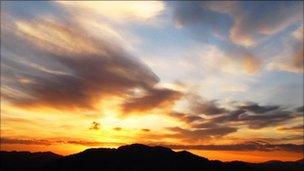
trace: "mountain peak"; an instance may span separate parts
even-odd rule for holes
[[[127,145],[121,146],[116,150],[123,151],[125,150],[130,151],[152,151],[165,152],[172,153],[173,151],[169,148],[164,147],[160,146],[151,146],[140,144],[130,144],[132,145]]]

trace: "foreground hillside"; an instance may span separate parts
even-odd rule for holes
[[[193,170],[212,171],[216,170],[219,171],[267,171],[299,171],[304,169],[304,165],[303,161],[288,162],[274,161],[256,164],[243,162],[230,162],[212,161],[185,151],[175,152],[168,148],[160,147],[154,147],[138,144],[132,144],[134,145],[122,146],[116,149],[96,148],[98,149],[88,149],[82,152],[64,157],[50,152],[39,153],[19,152],[0,152],[1,156],[1,170],[4,171],[24,170],[55,171],[80,171],[93,170],[116,171],[155,171],[159,170],[174,171],[189,171]]]

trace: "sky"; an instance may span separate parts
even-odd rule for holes
[[[273,160],[297,160],[303,157],[303,1],[244,1],[194,1],[113,1],[86,1],[54,1],[10,2],[1,2],[1,150],[34,151],[52,151],[56,153],[66,155],[78,152],[88,148],[105,147],[115,148],[121,145],[136,143],[165,146],[177,150],[187,150],[207,158],[226,161],[239,160],[258,162]]]

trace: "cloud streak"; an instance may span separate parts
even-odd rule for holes
[[[304,145],[290,144],[274,144],[255,142],[247,142],[249,143],[237,144],[217,145],[164,145],[166,146],[173,149],[179,150],[183,149],[184,150],[203,150],[222,151],[282,151],[293,152],[302,153],[304,148]]]
[[[148,67],[124,50],[123,45],[115,44],[111,44],[109,40],[90,37],[86,35],[84,30],[76,24],[72,22],[64,22],[40,20],[32,21],[17,21],[12,24],[16,31],[11,31],[4,25],[5,33],[3,38],[11,41],[4,41],[5,51],[3,58],[3,68],[4,78],[21,78],[29,81],[20,81],[15,84],[21,85],[15,88],[16,91],[22,91],[26,93],[29,98],[16,97],[8,90],[1,94],[14,103],[21,106],[45,105],[46,106],[64,108],[81,108],[94,109],[94,104],[103,97],[109,95],[126,96],[130,97],[123,106],[125,113],[134,110],[146,110],[168,102],[168,101],[177,99],[180,93],[173,90],[154,87],[160,80]],[[143,89],[147,94],[140,98],[131,97],[133,89]],[[32,52],[29,59],[20,57],[24,50]],[[43,56],[45,61],[37,64],[34,60],[40,56]],[[49,60],[55,64],[50,66],[45,62]],[[66,71],[56,69],[54,66],[60,66]],[[22,42],[15,44],[15,40]],[[14,54],[13,59],[9,54]],[[45,29],[48,29],[47,34]]]
[[[183,139],[187,141],[194,141],[203,140],[207,140],[211,138],[216,138],[222,137],[229,134],[237,131],[237,128],[226,126],[215,126],[217,127],[213,127],[201,129],[185,129],[178,127],[171,127],[167,129],[173,132],[173,134],[167,136],[169,137]]]

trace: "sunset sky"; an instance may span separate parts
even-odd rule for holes
[[[48,2],[1,2],[1,150],[34,151],[50,151],[65,155],[75,153],[91,147],[117,147],[124,144],[139,143],[169,147],[175,150],[187,150],[204,157],[226,161],[237,160],[256,162],[271,160],[297,160],[303,157],[303,14],[303,1],[275,2],[239,2],[235,1],[223,2],[141,1],[109,2],[105,1],[93,2],[76,1]]]

